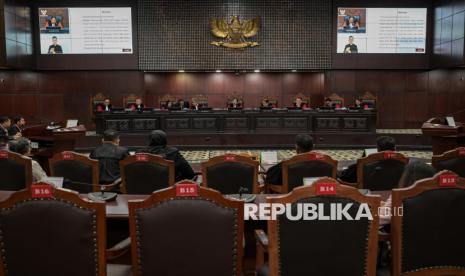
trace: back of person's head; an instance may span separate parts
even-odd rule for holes
[[[6,116],[0,116],[0,124],[4,124],[6,122],[10,121],[10,118]]]
[[[157,146],[161,146],[163,147],[167,145],[167,136],[165,132],[161,130],[155,130],[151,132],[150,137],[150,146],[154,146],[153,147]]]
[[[381,136],[376,139],[377,147],[378,152],[385,151],[396,151],[396,142],[394,138],[389,136]]]
[[[296,134],[295,144],[297,153],[303,153],[308,152],[313,150],[313,138],[310,136],[306,134],[298,134],[297,136]]]
[[[103,141],[108,142],[117,142],[119,140],[120,136],[118,132],[115,130],[109,129],[105,131],[104,130],[103,137]]]
[[[28,154],[30,151],[30,142],[28,139],[24,138],[18,138],[20,139],[10,141],[9,144],[9,150],[12,152],[14,152],[19,154],[24,155]]]
[[[423,179],[432,177],[435,175],[436,171],[433,167],[421,161],[413,161],[411,162],[405,166],[404,171],[399,182],[399,188],[403,188],[408,187],[412,185],[417,181]]]

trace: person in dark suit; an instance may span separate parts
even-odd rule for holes
[[[10,136],[14,136],[21,132],[22,135],[22,132],[26,124],[26,121],[23,117],[19,116],[18,116],[13,119],[13,124],[8,130],[8,132]]]
[[[14,140],[19,138],[22,136],[21,133],[17,133],[14,135],[13,136],[9,135],[8,129],[11,127],[11,121],[9,117],[5,116],[0,116],[0,141],[2,141],[4,143],[8,143],[9,140]]]
[[[381,136],[376,139],[377,146],[377,150],[378,152],[385,151],[396,151],[396,142],[394,138],[389,136]],[[357,165],[356,163],[349,166],[339,174],[339,179],[345,182],[352,183],[357,183]]]
[[[358,53],[358,48],[356,44],[354,44],[354,38],[353,36],[349,36],[348,40],[348,44],[344,47],[344,53]]]
[[[306,134],[298,134],[295,139],[295,147],[297,154],[300,154],[312,151],[314,146],[313,139],[312,137]],[[269,184],[278,185],[282,185],[283,180],[282,175],[282,162],[281,162],[271,167],[267,170],[266,175],[265,183]]]
[[[175,166],[175,180],[176,182],[187,179],[194,179],[195,175],[193,170],[189,164],[182,155],[177,148],[167,146],[167,136],[165,132],[161,130],[153,130],[150,135],[150,143],[148,147],[141,149],[136,152],[141,153],[147,153],[161,156],[165,159],[173,161]]]
[[[355,99],[355,101],[354,108],[359,109],[363,109],[363,107],[362,103],[360,99]]]
[[[98,160],[100,169],[100,175],[99,180],[101,184],[110,184],[116,181],[120,176],[120,171],[119,162],[128,156],[129,152],[127,148],[119,146],[120,141],[120,137],[116,130],[106,130],[103,134],[102,145],[90,153],[90,158]]]
[[[52,45],[49,46],[48,50],[48,54],[61,54],[63,53],[63,49],[62,49],[61,45],[58,44],[58,38],[55,36],[53,36],[52,39]]]

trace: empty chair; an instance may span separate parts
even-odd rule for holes
[[[100,190],[99,183],[99,164],[97,160],[94,160],[84,155],[73,152],[66,151],[64,152],[55,154],[51,160],[50,158],[50,167],[51,175],[55,177],[64,177],[63,188],[69,189],[83,193],[87,193]]]
[[[432,166],[438,170],[449,170],[454,172],[461,177],[465,177],[465,148],[458,148],[453,150],[446,152],[441,155],[436,155],[432,157]]]
[[[173,161],[166,160],[159,156],[148,154],[137,154],[135,155],[126,157],[124,160],[120,161],[120,168],[122,184],[121,185],[121,190],[123,193],[134,194],[150,194],[154,191],[169,187],[175,183],[175,169]]]
[[[465,179],[456,177],[457,175],[449,171],[442,171],[431,178],[418,181],[412,186],[402,189],[394,189],[392,195],[392,206],[394,211],[402,209],[402,213],[394,212],[392,217],[391,228],[393,260],[393,276],[408,275],[465,275],[465,252],[464,248],[465,240]]]
[[[2,240],[0,247],[2,258],[0,262],[0,275],[20,275],[75,276],[106,276],[105,257],[106,236],[105,221],[105,205],[101,203],[95,203],[82,200],[77,193],[56,189],[46,184],[39,188],[35,185],[30,186],[25,190],[15,193],[5,201],[0,203],[0,228]]]
[[[283,185],[270,185],[271,190],[281,193],[286,193],[293,190],[295,188],[304,185],[304,178],[329,177],[336,178],[338,162],[330,157],[330,156],[315,152],[309,152],[295,155],[291,158],[282,162]]]
[[[264,256],[257,256],[259,275],[323,275],[327,276],[354,275],[363,275],[374,276],[376,272],[377,244],[378,240],[378,221],[375,213],[380,205],[380,196],[364,196],[355,188],[339,184],[335,179],[325,177],[316,181],[313,185],[294,188],[292,192],[284,196],[267,198],[267,203],[274,204],[291,204],[292,216],[298,216],[297,208],[305,211],[306,207],[299,204],[311,204],[318,208],[317,213],[321,214],[320,208],[324,208],[324,214],[330,217],[330,212],[333,208],[332,204],[339,204],[344,208],[347,204],[351,204],[347,212],[353,220],[348,219],[343,216],[339,221],[335,215],[333,220],[326,220],[321,217],[311,219],[304,219],[302,210],[300,219],[291,220],[284,214],[278,214],[275,220],[268,220],[268,237],[263,231],[257,230],[257,254],[267,252],[269,257],[268,265],[263,266]],[[361,208],[368,210],[364,214],[371,214],[373,220],[366,216],[357,218],[357,214]],[[285,213],[290,213],[287,209]]]
[[[193,275],[212,276],[242,275],[243,237],[243,202],[226,199],[216,191],[198,186],[195,182],[179,183],[172,187],[154,193],[144,201],[129,201],[128,205],[133,263],[133,276],[150,276],[155,275],[172,276],[189,276]]]
[[[241,188],[246,188],[250,194],[251,193],[256,194],[260,192],[260,188],[258,184],[258,169],[259,163],[251,159],[251,158],[235,154],[228,154],[220,156],[214,157],[207,161],[201,164],[203,181],[202,185],[219,191],[223,194],[237,194]]]
[[[357,184],[359,188],[367,189],[375,191],[379,191],[390,190],[398,187],[398,184],[404,170],[405,165],[409,162],[409,159],[400,153],[391,151],[382,151],[384,152],[375,153],[363,158],[357,160]]]
[[[24,189],[32,184],[32,164],[30,159],[19,154],[7,151],[0,151],[0,173],[1,177],[0,182],[0,190],[7,190],[14,191]]]

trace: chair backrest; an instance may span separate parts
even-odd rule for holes
[[[376,269],[378,229],[379,221],[377,215],[377,211],[380,204],[380,196],[364,196],[355,188],[339,184],[334,178],[322,178],[310,186],[298,187],[285,196],[267,198],[267,203],[274,204],[289,204],[285,208],[291,208],[293,216],[297,216],[297,209],[307,209],[304,205],[318,209],[317,214],[323,212],[318,208],[324,208],[324,215],[331,217],[331,209],[336,205],[344,206],[351,205],[347,212],[353,220],[349,220],[344,216],[338,221],[336,214],[333,219],[326,220],[320,217],[312,220],[305,220],[303,215],[305,211],[301,211],[302,219],[290,220],[285,214],[277,215],[276,220],[268,220],[269,250],[269,263],[270,275],[274,276],[283,275],[362,275],[375,276]],[[368,217],[361,217],[357,218],[357,214],[360,210],[364,210],[372,216],[372,220]],[[345,257],[341,258],[333,258],[334,254]]]
[[[32,177],[32,166],[31,159],[23,156],[19,154],[3,150],[0,150],[0,190],[6,190],[15,191],[23,189],[31,185],[33,180]]]
[[[169,106],[169,104],[173,104],[178,102],[178,101],[177,97],[167,94],[169,95],[164,95],[164,96],[160,98],[159,102],[160,108],[165,109],[167,109]]]
[[[82,193],[87,193],[100,190],[99,186],[99,165],[98,160],[94,160],[84,155],[69,151],[65,151],[60,153],[56,153],[50,160],[50,171],[52,176],[64,178],[63,188],[70,189]]]
[[[270,106],[271,104],[271,107],[276,108],[278,107],[278,99],[277,101],[276,97],[272,96],[267,96],[263,97],[260,103],[261,103],[265,100],[267,100]]]
[[[410,160],[402,154],[397,152],[387,151],[383,152],[375,153],[363,158],[357,160],[357,184],[359,188],[367,189],[375,191],[392,190],[393,188],[397,188],[405,167]]]
[[[192,97],[191,102],[195,102],[201,106],[204,107],[208,107],[208,97],[202,94],[198,94],[200,95],[194,95],[196,96]]]
[[[12,194],[10,198],[0,203],[0,230],[2,234],[2,239],[0,246],[2,257],[0,263],[0,275],[93,275],[102,276],[106,275],[105,254],[106,246],[105,203],[94,203],[81,199],[77,193],[54,188],[46,184],[28,186],[28,190],[23,190]]]
[[[465,177],[465,147],[461,147],[444,153],[441,155],[434,155],[432,158],[432,166],[438,170],[438,171],[443,170],[448,170],[452,171],[457,174],[461,177]]]
[[[256,194],[259,193],[258,180],[258,171],[259,163],[251,159],[251,158],[235,154],[225,154],[227,155],[216,156],[201,164],[203,180],[202,186],[217,190],[223,194],[238,194],[241,187],[248,189],[248,193],[252,193]]]
[[[465,243],[465,187],[465,179],[457,177],[452,171],[441,171],[432,178],[421,180],[407,188],[393,190],[392,199],[393,217],[392,215],[391,229],[393,260],[393,275],[465,275],[465,251],[462,247]]]
[[[131,104],[135,104],[136,100],[136,99],[140,98],[136,95],[134,94],[129,94],[129,95],[123,98],[123,106],[126,108],[130,106]]]
[[[227,105],[233,104],[234,99],[236,99],[238,106],[239,104],[242,108],[244,104],[243,96],[239,94],[236,92],[235,92],[231,94],[227,97]]]
[[[362,103],[362,105],[368,105],[369,108],[376,108],[377,100],[377,96],[373,95],[371,92],[367,91],[359,98]]]
[[[191,275],[214,276],[241,275],[243,250],[243,232],[244,224],[243,215],[244,203],[239,201],[226,199],[216,191],[198,186],[194,181],[179,183],[172,187],[154,193],[144,201],[128,201],[133,267],[134,276],[157,275]]]
[[[344,107],[344,98],[343,98],[337,94],[336,93],[332,93],[331,95],[326,98],[329,99],[331,103],[331,105],[339,105],[340,107]]]
[[[309,152],[296,155],[289,159],[282,162],[283,187],[282,192],[286,193],[304,184],[303,180],[304,178],[325,177],[325,176],[335,178],[337,174],[337,166],[338,162],[327,155],[316,152]]]
[[[105,95],[101,93],[97,93],[97,94],[91,97],[90,100],[90,106],[91,112],[96,112],[99,105],[103,107],[105,99],[106,99]]]
[[[150,194],[157,190],[167,188],[175,183],[175,172],[174,161],[166,160],[159,156],[145,153],[139,154],[126,157],[124,160],[120,161],[120,169],[122,182],[121,187],[121,192],[131,194]]]

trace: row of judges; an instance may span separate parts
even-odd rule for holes
[[[182,99],[175,101],[166,101],[160,103],[160,109],[187,110],[199,110],[209,108],[207,103],[198,103],[194,98],[191,103]],[[102,102],[95,104],[95,111],[99,113],[102,112],[109,112],[113,111],[113,106],[110,99],[108,97]],[[304,101],[301,97],[297,97],[287,108],[294,109],[306,109],[310,108],[309,104]],[[127,104],[125,108],[135,111],[143,111],[146,107],[141,98],[138,98],[132,103]],[[349,108],[358,109],[365,109],[374,108],[374,104],[371,102],[365,102],[360,99],[356,99],[353,105],[349,106]],[[227,102],[227,109],[241,109],[245,107],[242,99],[234,98]],[[331,109],[344,108],[340,103],[336,103],[327,97],[323,106],[318,108]],[[278,107],[276,102],[272,101],[265,97],[260,104],[259,108],[269,109]]]

